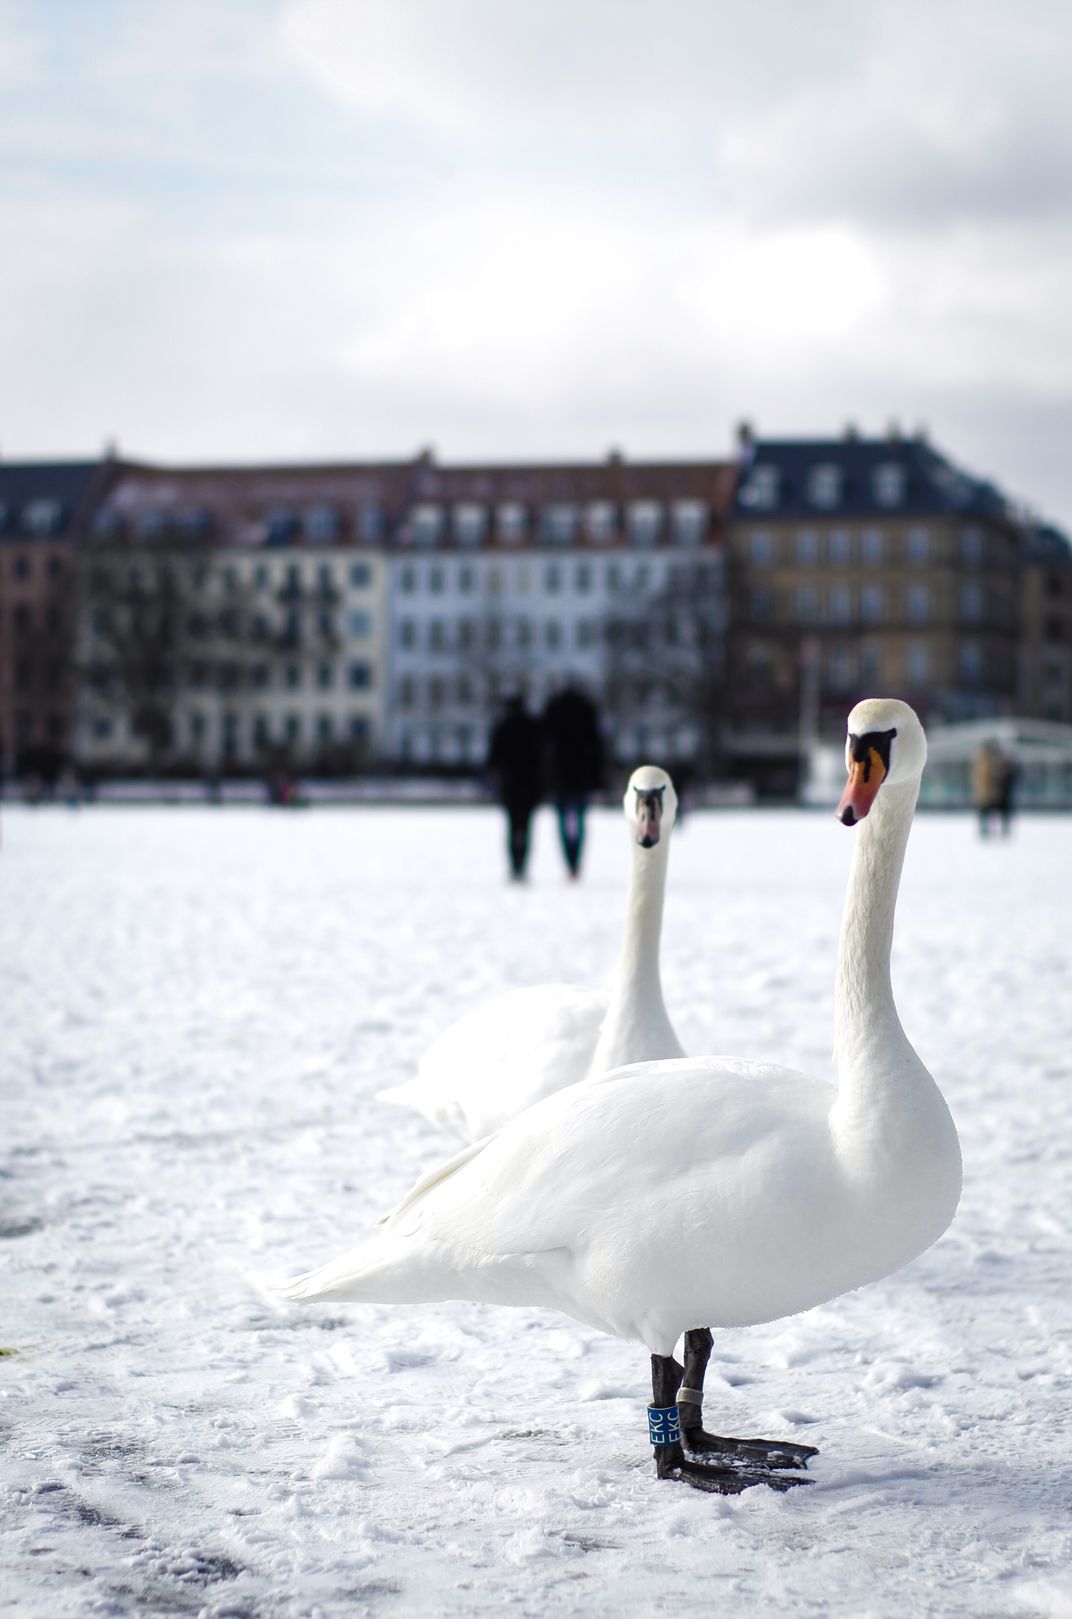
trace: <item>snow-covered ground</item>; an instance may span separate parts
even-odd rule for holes
[[[537,1310],[276,1306],[262,1281],[331,1256],[450,1148],[424,1122],[372,1100],[457,1013],[506,986],[565,977],[600,983],[613,962],[627,855],[619,816],[596,814],[584,883],[563,882],[548,816],[540,822],[532,884],[505,886],[498,814],[485,810],[4,810],[0,856],[0,1345],[18,1352],[0,1360],[0,1602],[25,1619],[87,1614],[257,1616],[720,1613],[911,1616],[1072,1615],[1072,1470],[1067,1427],[1072,1387],[1070,939],[1072,819],[1022,819],[1010,844],[981,845],[966,817],[920,817],[909,847],[893,966],[902,1019],[953,1107],[965,1151],[965,1197],[952,1232],[900,1275],[779,1326],[719,1334],[709,1381],[708,1419],[723,1432],[780,1434],[820,1445],[811,1488],[725,1499],[654,1481],[645,1431],[646,1353]],[[764,1056],[828,1075],[834,942],[853,835],[825,814],[733,812],[692,815],[674,836],[664,943],[666,998],[688,1049]]]

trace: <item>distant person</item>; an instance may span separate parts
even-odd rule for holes
[[[506,812],[508,825],[508,853],[512,880],[520,882],[526,877],[532,817],[544,794],[543,735],[540,720],[529,712],[522,695],[514,694],[505,700],[501,714],[491,733],[487,768],[499,800]]]
[[[592,700],[574,684],[569,683],[547,703],[543,718],[546,741],[550,791],[557,810],[561,845],[570,877],[575,880],[579,875],[584,843],[585,816],[590,796],[603,785],[604,755],[598,713]]]
[[[993,742],[985,742],[976,754],[972,766],[972,782],[973,796],[979,816],[979,831],[984,838],[990,835],[992,817],[998,816],[1002,835],[1008,837],[1011,827],[1015,789],[1018,772],[1015,763]]]

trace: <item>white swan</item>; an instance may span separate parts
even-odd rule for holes
[[[659,971],[659,949],[670,835],[676,818],[677,800],[671,777],[657,766],[645,765],[632,772],[622,804],[630,831],[632,857],[625,930],[611,994],[558,983],[510,990],[466,1014],[439,1036],[422,1056],[414,1079],[378,1094],[381,1099],[412,1107],[430,1121],[468,1141],[479,1141],[544,1096],[627,1063],[684,1055],[663,1003]]]
[[[896,893],[926,752],[923,729],[907,704],[869,698],[849,714],[848,783],[838,814],[847,826],[860,820],[839,944],[835,998],[837,1089],[787,1069],[728,1058],[683,1059],[632,1066],[550,1096],[422,1181],[362,1246],[284,1286],[291,1299],[408,1302],[455,1299],[554,1307],[585,1323],[648,1346],[652,1355],[652,1431],[658,1474],[708,1489],[737,1490],[762,1481],[782,1488],[795,1481],[773,1472],[758,1440],[735,1469],[732,1442],[717,1468],[687,1458],[678,1431],[676,1344],[693,1322],[742,1327],[794,1314],[890,1273],[931,1245],[949,1225],[960,1197],[961,1167],[957,1134],[942,1095],[905,1036],[894,1006],[889,968]]]

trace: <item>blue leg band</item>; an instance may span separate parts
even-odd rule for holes
[[[681,1436],[678,1404],[662,1408],[652,1406],[648,1406],[649,1434],[652,1446],[661,1447],[680,1443]]]

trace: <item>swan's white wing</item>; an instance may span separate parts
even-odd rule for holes
[[[590,1065],[609,1000],[605,992],[555,984],[512,990],[466,1014],[436,1039],[421,1058],[416,1076],[403,1086],[379,1093],[382,1099],[411,1106],[432,1122],[470,1142],[479,1141],[536,1101],[583,1078]]]
[[[620,1069],[592,1083],[574,1085],[539,1102],[488,1139],[425,1179],[384,1223],[381,1236],[295,1283],[290,1296],[391,1300],[469,1298],[509,1304],[548,1305],[667,1354],[685,1326],[766,1320],[830,1296],[826,1279],[801,1266],[824,1235],[814,1232],[832,1182],[827,1119],[834,1091],[791,1071],[726,1059],[680,1059]]]

